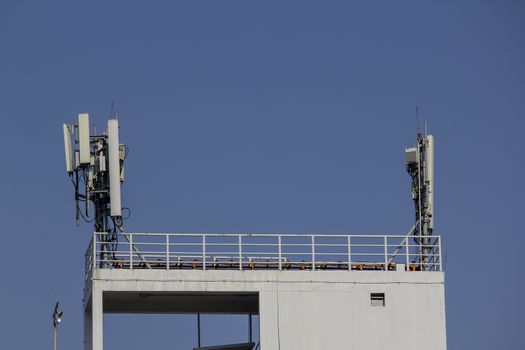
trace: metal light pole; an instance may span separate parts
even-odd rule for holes
[[[54,335],[53,339],[54,345],[53,349],[56,350],[57,348],[57,328],[58,326],[61,322],[63,314],[63,312],[59,310],[59,303],[57,302],[55,306],[54,311],[52,315],[53,321],[54,331]]]

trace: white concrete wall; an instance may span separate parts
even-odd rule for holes
[[[100,293],[104,291],[136,291],[153,292],[157,291],[212,292],[258,292],[260,305],[260,333],[262,350],[304,350],[373,349],[408,350],[412,349],[441,350],[446,348],[444,293],[444,274],[439,272],[371,271],[211,271],[107,270],[94,270],[93,283],[93,308],[101,308]],[[100,310],[94,310],[91,320],[93,324],[93,349],[102,350]],[[370,292],[385,293],[386,307],[370,306]]]

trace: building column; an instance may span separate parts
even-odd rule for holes
[[[279,342],[280,342],[279,329],[280,326],[278,318],[279,317],[277,291],[265,291],[259,293],[259,325],[261,349],[277,349],[281,348]]]
[[[91,344],[92,348],[88,350],[103,350],[103,291],[97,288],[93,287],[92,294],[92,300],[91,317],[92,325],[91,329],[92,337]]]

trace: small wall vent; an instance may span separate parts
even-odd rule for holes
[[[385,306],[385,293],[371,293],[370,296],[371,306]]]

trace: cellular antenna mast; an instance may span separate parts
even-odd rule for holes
[[[113,118],[108,120],[106,131],[98,136],[93,128],[93,135],[90,135],[89,113],[79,113],[76,121],[71,125],[63,124],[66,165],[66,170],[75,188],[75,201],[77,226],[82,218],[87,222],[93,222],[95,232],[106,233],[105,238],[103,263],[107,264],[111,259],[111,253],[117,247],[110,242],[117,242],[116,236],[122,229],[121,185],[124,180],[124,160],[126,156],[126,146],[119,143],[119,127],[118,120]],[[92,202],[93,214],[89,213]]]
[[[415,208],[415,227],[413,232],[414,238],[419,250],[419,262],[422,270],[427,270],[434,257],[431,247],[431,238],[434,226],[434,137],[427,133],[426,121],[423,135],[418,127],[416,145],[405,150],[406,162],[406,169],[412,179],[411,190]],[[418,107],[415,112],[418,113],[419,109]]]

